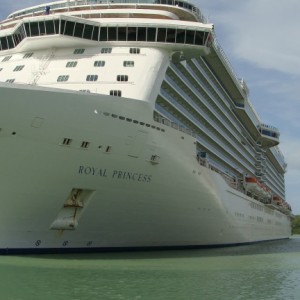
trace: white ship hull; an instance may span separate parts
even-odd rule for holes
[[[33,87],[1,84],[0,130],[1,199],[0,222],[0,251],[50,251],[95,250],[110,248],[213,246],[249,243],[290,237],[290,217],[261,203],[230,187],[220,175],[199,164],[195,156],[194,138],[184,133],[153,121],[153,110],[147,102],[103,95],[81,93]],[[81,202],[73,207],[67,205],[68,198],[75,189],[81,189]],[[126,118],[149,124],[165,131],[128,121]],[[71,145],[63,145],[64,139],[72,139]],[[88,142],[88,147],[82,148],[82,142]],[[153,155],[160,159],[153,161]],[[106,116],[103,112],[111,114]]]

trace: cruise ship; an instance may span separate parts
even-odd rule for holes
[[[291,230],[292,209],[285,199],[284,175],[287,167],[279,146],[279,129],[263,122],[251,103],[246,82],[238,78],[217,40],[214,28],[195,5],[183,0],[63,0],[26,8],[12,13],[0,23],[0,165],[1,199],[0,222],[0,252],[5,253],[87,251],[126,249],[205,247],[236,245],[289,238]]]

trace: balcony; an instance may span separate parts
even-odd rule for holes
[[[278,129],[275,127],[261,123],[261,124],[258,125],[257,128],[260,133],[259,141],[262,143],[262,147],[270,147],[268,148],[275,146],[279,144],[279,138],[280,134]]]

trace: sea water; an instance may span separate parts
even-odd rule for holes
[[[279,300],[300,299],[300,236],[295,236],[288,240],[276,241],[244,246],[210,249],[111,253],[20,256],[0,256],[0,300],[60,300],[126,299],[130,300],[139,299],[183,299],[225,300],[246,299]]]

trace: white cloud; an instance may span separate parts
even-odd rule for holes
[[[300,172],[300,140],[293,137],[289,137],[284,139],[281,146],[282,149],[285,154],[286,160],[289,166],[289,170],[296,170]],[[299,183],[300,182],[298,178],[300,178],[299,176],[297,179]]]
[[[284,139],[282,143],[281,147],[285,155],[286,160],[288,165],[286,176],[285,175],[287,193],[286,194],[287,200],[292,206],[294,214],[300,214],[300,202],[299,195],[300,161],[300,140],[295,138],[293,135],[289,137]]]

